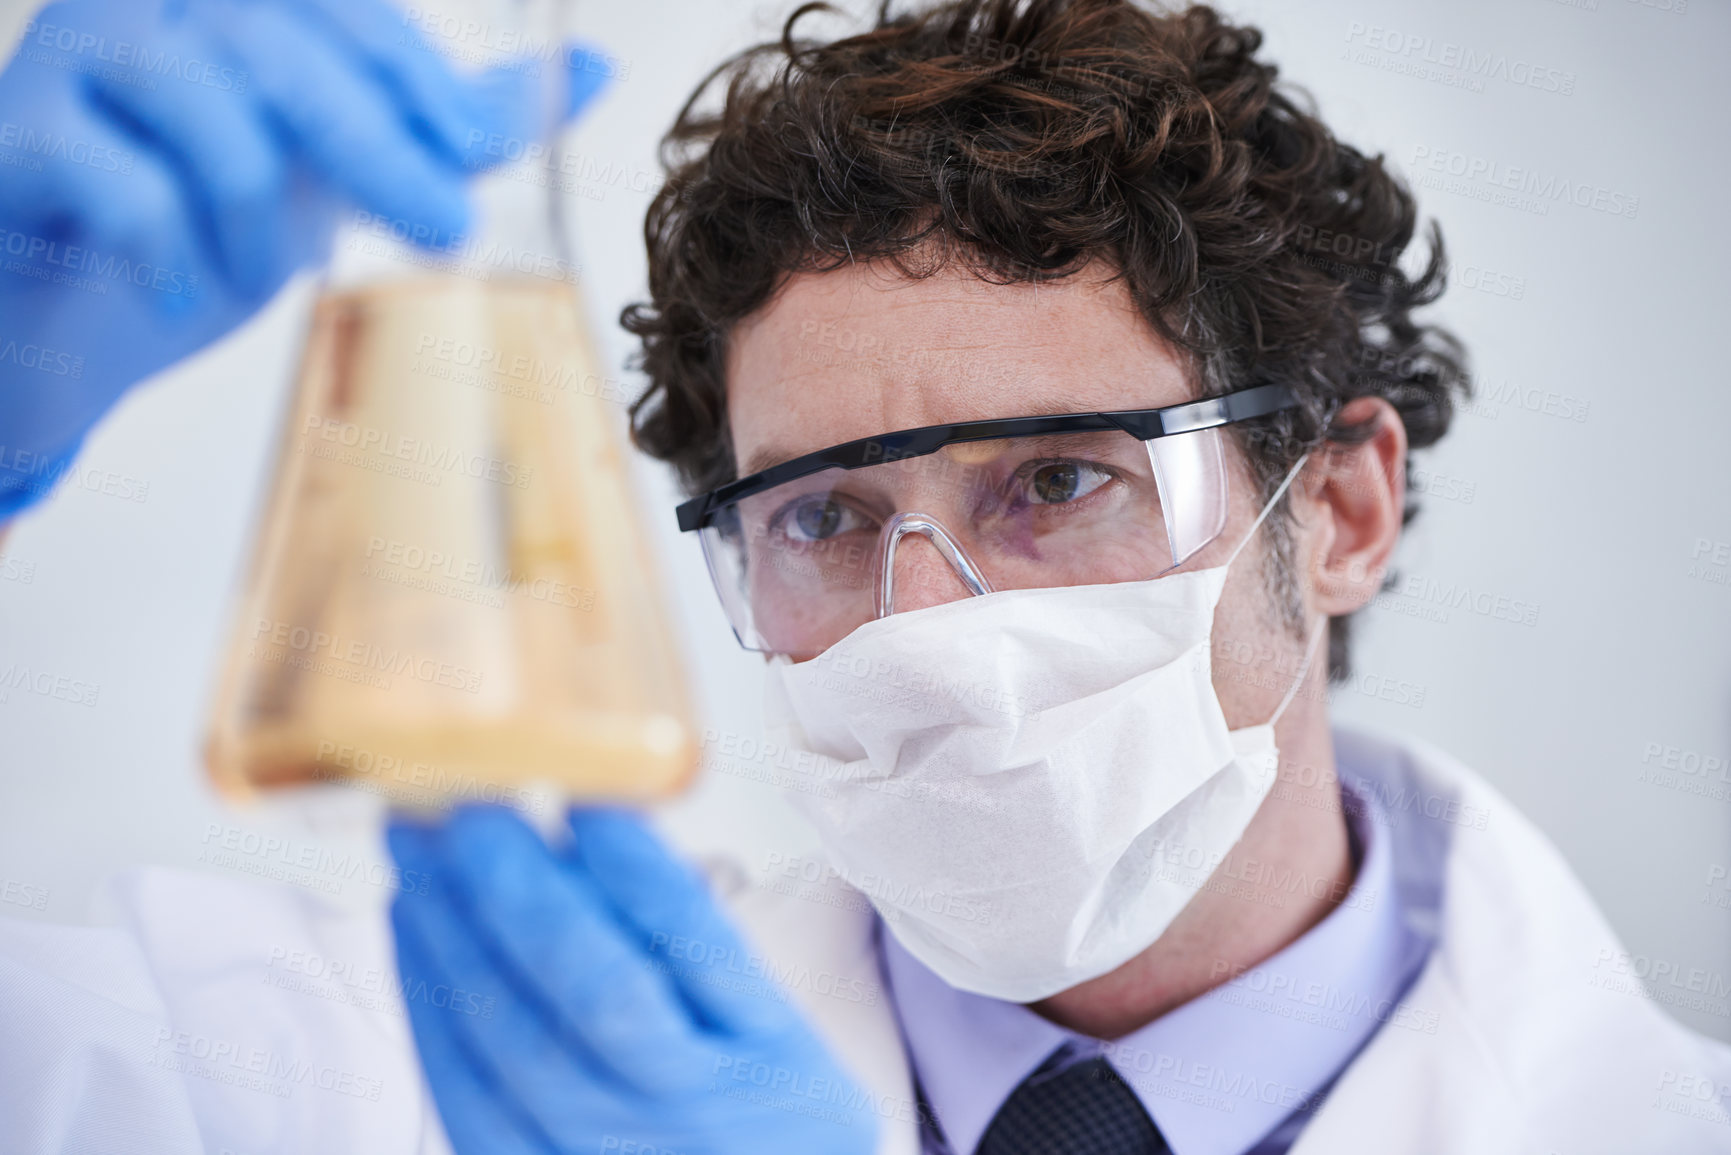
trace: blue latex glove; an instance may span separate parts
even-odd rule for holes
[[[477,807],[460,811],[444,829],[397,824],[388,835],[400,866],[431,876],[427,894],[400,893],[393,908],[400,975],[422,1062],[447,1131],[459,1155],[571,1155],[603,1152],[684,1155],[865,1155],[875,1146],[876,1120],[870,1099],[847,1079],[778,989],[741,962],[751,957],[698,878],[673,858],[639,819],[620,810],[577,809],[569,815],[575,842],[557,853],[507,810]],[[669,952],[674,940],[706,946]]]
[[[262,306],[296,270],[324,259],[340,211],[349,204],[407,225],[433,244],[469,227],[464,181],[488,162],[488,139],[533,136],[533,71],[505,69],[462,80],[384,0],[66,0],[41,10],[0,79],[0,521],[46,493],[96,421],[128,387],[229,332]],[[572,70],[572,112],[599,88],[600,73],[588,66]]]

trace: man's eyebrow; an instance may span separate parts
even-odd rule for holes
[[[767,446],[756,450],[746,462],[740,476],[747,476],[758,473],[802,455],[774,446]]]
[[[971,421],[980,421],[1045,416],[1060,416],[1095,413],[1101,410],[1059,400],[1032,402],[1000,417],[968,419]],[[833,446],[823,446],[816,450],[796,452],[772,445],[759,448],[750,455],[741,473],[741,477],[758,473],[811,452],[816,452]],[[965,424],[969,421],[937,422],[931,424]],[[903,430],[883,430],[880,436]]]

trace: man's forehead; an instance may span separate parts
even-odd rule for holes
[[[769,305],[737,328],[728,352],[728,392],[731,424],[741,472],[842,442],[920,426],[1009,417],[1152,407],[1180,402],[1192,396],[1184,364],[1136,310],[1124,285],[1093,269],[1061,282],[993,284],[957,268],[919,279],[888,275],[879,267],[853,266],[791,278]]]
[[[935,307],[957,315],[1005,311],[1044,312],[1069,316],[1081,311],[1121,313],[1127,322],[1139,319],[1125,282],[1101,261],[1086,266],[1066,277],[1049,280],[1005,279],[952,262],[920,276],[910,276],[888,261],[850,263],[830,270],[793,274],[783,283],[772,303],[757,315],[761,320],[790,298],[801,301],[800,318],[816,314],[839,323],[908,325],[930,330],[933,341],[962,350],[983,344],[965,331],[938,332],[939,327],[922,323]]]

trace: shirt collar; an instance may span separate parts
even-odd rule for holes
[[[971,1155],[994,1115],[1008,1096],[1053,1050],[1077,1037],[1022,1006],[954,989],[910,954],[880,924],[880,941],[888,983],[921,1089],[955,1155]]]
[[[1063,1044],[1105,1056],[1133,1089],[1176,1155],[1239,1155],[1296,1111],[1318,1107],[1321,1095],[1382,1022],[1395,1016],[1396,1001],[1417,968],[1394,886],[1387,818],[1373,794],[1341,782],[1341,798],[1362,854],[1359,870],[1348,896],[1321,923],[1269,959],[1119,1040],[1102,1043],[1063,1029],[1022,1006],[954,989],[906,952],[890,933],[880,934],[886,973],[914,1067],[926,1098],[956,1155],[971,1155],[1003,1100],[1053,1051]]]

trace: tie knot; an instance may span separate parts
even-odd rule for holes
[[[976,1151],[976,1155],[1170,1155],[1170,1150],[1137,1096],[1103,1057],[1079,1058],[1066,1046],[1055,1052],[1011,1093],[993,1118]]]

